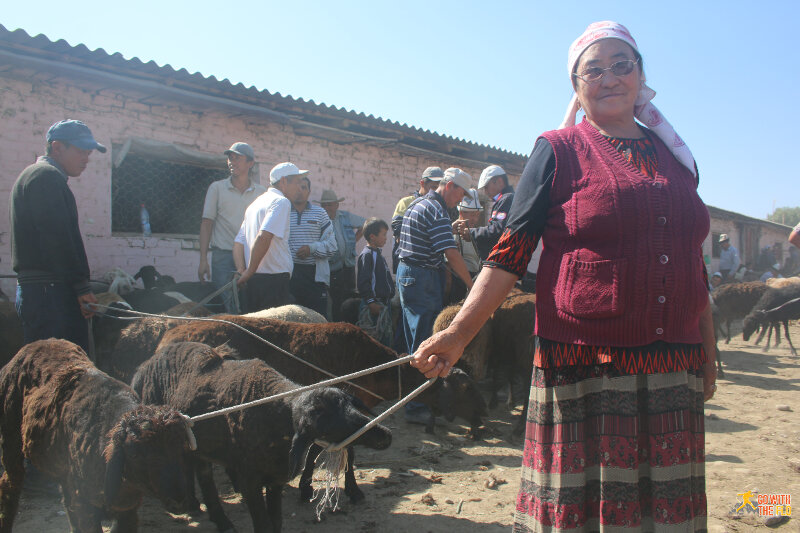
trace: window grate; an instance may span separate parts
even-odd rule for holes
[[[159,234],[199,234],[203,206],[207,189],[212,182],[223,179],[230,174],[226,169],[203,167],[148,158],[129,153],[120,166],[112,170],[112,232],[141,232],[140,208],[144,203],[150,215],[151,232]]]

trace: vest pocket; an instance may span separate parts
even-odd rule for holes
[[[624,310],[623,300],[620,286],[626,274],[627,266],[627,259],[592,261],[578,261],[571,255],[565,255],[562,259],[555,294],[555,305],[558,310],[578,318],[604,318],[620,316]]]

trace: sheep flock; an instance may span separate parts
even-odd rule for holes
[[[154,498],[169,512],[209,521],[221,532],[236,531],[217,492],[213,469],[228,476],[235,491],[240,493],[255,531],[280,531],[286,519],[280,502],[287,483],[300,475],[297,497],[307,502],[316,496],[311,483],[317,457],[326,445],[342,441],[425,380],[416,370],[404,364],[331,387],[319,388],[254,407],[193,423],[191,417],[252,401],[395,360],[402,356],[352,323],[328,323],[322,315],[296,304],[245,315],[214,314],[222,310],[216,298],[197,306],[210,293],[207,287],[181,284],[146,267],[133,277],[119,271],[108,276],[108,291],[97,295],[104,310],[91,319],[94,349],[88,354],[68,341],[51,339],[23,345],[21,327],[12,304],[0,301],[0,397],[3,471],[0,480],[0,533],[11,532],[17,514],[27,512],[20,502],[28,470],[37,472],[57,483],[72,531],[100,531],[100,520],[114,520],[114,531],[137,531],[137,511],[145,495]],[[467,347],[456,369],[415,398],[442,419],[466,426],[463,436],[478,442],[487,436],[484,423],[492,411],[524,408],[503,438],[513,442],[523,434],[535,343],[535,295],[515,288]],[[787,322],[800,319],[800,277],[767,284],[758,282],[724,284],[711,293],[716,332],[726,343],[741,322],[744,339],[769,335],[764,350],[768,350],[774,332],[776,345],[781,342],[780,329],[795,356]],[[391,445],[393,428],[413,429],[399,415],[369,430],[347,448],[343,492],[355,506],[367,498],[357,482],[356,448],[383,450]],[[456,303],[442,310],[433,331],[446,329],[462,306]],[[131,317],[130,309],[163,316]],[[435,434],[437,427],[433,418],[424,431]],[[358,317],[349,307],[341,315]],[[145,283],[145,289],[136,289],[137,278]]]

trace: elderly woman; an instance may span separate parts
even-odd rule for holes
[[[515,531],[630,529],[634,531],[693,531],[706,529],[703,401],[715,392],[714,338],[701,245],[709,230],[709,214],[696,191],[698,178],[691,152],[649,100],[656,94],[645,85],[643,62],[635,41],[625,27],[612,21],[592,24],[569,49],[568,68],[575,94],[563,126],[539,137],[520,181],[507,226],[462,309],[450,327],[422,343],[412,364],[428,377],[446,375],[473,336],[524,272],[540,237],[544,246],[537,274],[536,333],[538,337],[527,421],[521,486],[516,505]],[[586,119],[574,126],[577,109],[583,108]]]

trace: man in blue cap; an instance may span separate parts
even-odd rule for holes
[[[94,314],[83,305],[97,302],[89,286],[90,271],[79,227],[76,201],[68,185],[68,178],[79,176],[87,166],[92,150],[106,153],[106,148],[95,140],[89,128],[82,122],[75,120],[64,120],[54,124],[47,132],[46,155],[39,158],[22,172],[12,188],[10,207],[11,230],[12,266],[18,277],[16,297],[16,310],[22,322],[25,343],[53,337],[72,341],[88,351],[89,343],[87,320]]]

